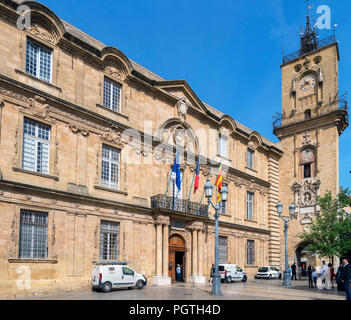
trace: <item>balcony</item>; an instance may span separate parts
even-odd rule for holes
[[[162,195],[156,195],[151,198],[151,209],[158,209],[163,211],[167,211],[170,213],[179,213],[189,215],[208,218],[208,205],[181,199],[177,199],[173,197],[170,197]]]
[[[328,37],[317,41],[317,49],[315,51],[332,44],[336,42],[336,40],[335,35],[332,35]],[[306,54],[301,51],[302,50],[298,50],[294,52],[287,55],[283,56],[283,64],[285,64],[302,56]],[[313,51],[309,52],[307,53],[309,54]]]
[[[320,108],[320,116],[327,114],[331,112],[340,111],[345,111],[340,113],[344,119],[346,126],[347,127],[349,123],[348,114],[348,106],[346,98],[346,94],[343,94],[336,99],[330,103],[322,105]],[[281,113],[276,113],[273,117],[273,132],[274,132],[281,127],[282,127],[286,125],[290,123],[285,121],[283,125],[283,120],[285,120],[288,118],[284,118]],[[301,112],[294,115],[294,122],[300,122],[305,120],[304,118],[304,114],[305,113]],[[314,117],[310,118],[313,119]]]

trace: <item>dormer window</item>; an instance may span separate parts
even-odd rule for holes
[[[219,134],[218,147],[218,154],[220,157],[227,158],[228,154],[228,137],[225,135],[221,133]]]
[[[26,49],[26,73],[45,81],[51,83],[52,55],[52,50],[29,39],[28,38]]]
[[[122,86],[116,82],[112,81],[109,79],[105,77],[104,82],[104,100],[103,102],[104,106],[110,109],[119,113],[121,113],[121,88]]]

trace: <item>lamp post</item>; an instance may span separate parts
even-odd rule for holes
[[[288,270],[288,222],[295,218],[295,213],[296,207],[292,202],[289,208],[290,217],[282,217],[283,205],[278,200],[278,204],[276,206],[277,211],[279,216],[284,222],[285,245],[285,269],[283,279],[283,286],[286,287],[291,287],[291,279],[290,274]]]
[[[215,217],[215,271],[212,284],[212,289],[211,294],[214,295],[222,295],[221,288],[221,283],[219,274],[218,259],[218,228],[220,213],[220,205],[218,204],[214,205],[212,202],[212,197],[214,189],[210,181],[209,177],[207,177],[207,179],[206,183],[204,187],[205,191],[205,195],[208,201],[208,204],[213,206],[212,207],[216,210]],[[220,192],[221,196],[221,202],[225,203],[227,201],[228,191],[227,187],[223,186]]]

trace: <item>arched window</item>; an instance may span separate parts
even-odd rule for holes
[[[304,114],[305,120],[311,119],[311,109],[306,109],[308,110],[305,110]]]

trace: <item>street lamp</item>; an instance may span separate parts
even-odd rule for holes
[[[286,287],[291,287],[291,281],[290,274],[288,270],[288,222],[295,218],[296,217],[295,213],[296,207],[292,202],[290,206],[289,211],[290,217],[282,217],[283,207],[279,200],[276,206],[277,211],[279,216],[284,222],[285,245],[285,269],[283,279],[283,286]]]
[[[221,206],[218,204],[214,205],[212,202],[212,197],[214,190],[209,178],[208,176],[207,179],[206,183],[204,187],[205,191],[205,195],[208,201],[209,206],[211,203],[212,207],[216,210],[215,217],[215,271],[212,284],[212,290],[211,294],[214,295],[222,295],[221,288],[221,283],[219,274],[218,259],[218,222],[220,214],[220,210]],[[221,197],[221,202],[224,203],[227,201],[228,191],[227,187],[224,185],[221,189],[220,193]]]

